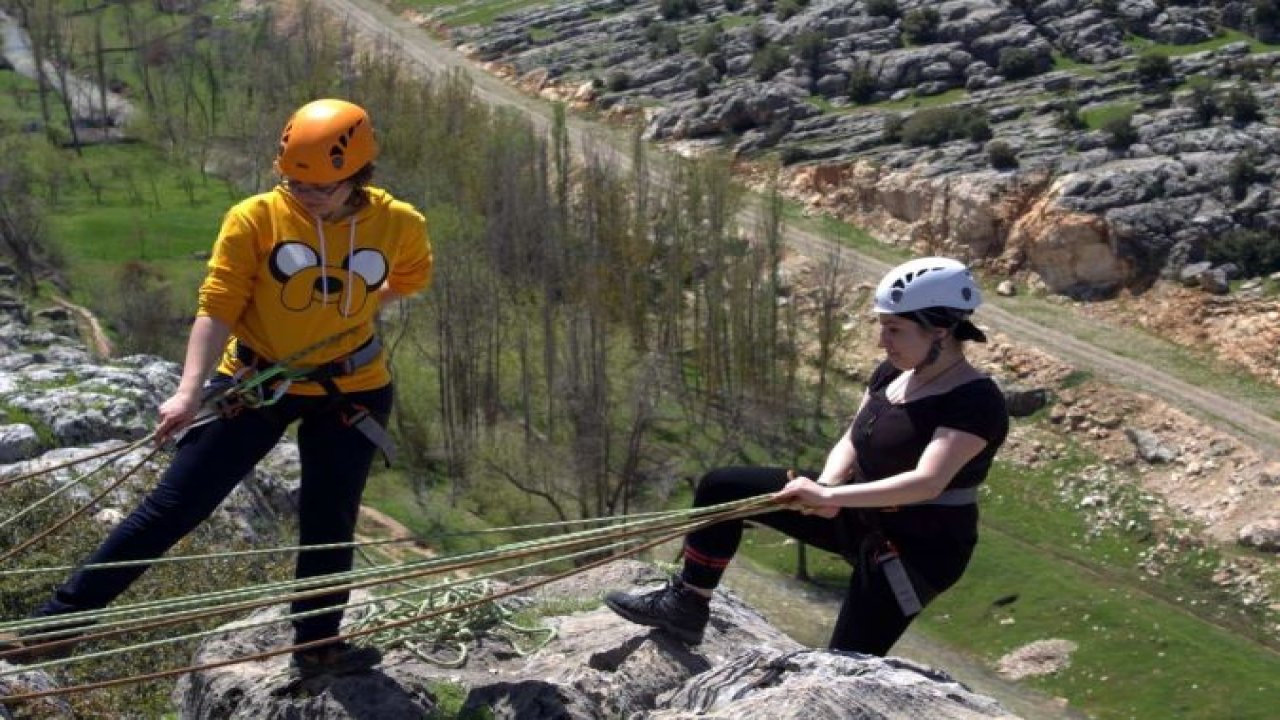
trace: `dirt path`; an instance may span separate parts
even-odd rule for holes
[[[1280,458],[1280,422],[1256,410],[1248,397],[1223,397],[1150,366],[1120,356],[1080,340],[1068,332],[1024,319],[1002,309],[997,301],[986,304],[978,320],[1018,342],[1028,344],[1076,367],[1093,371],[1107,381],[1161,398],[1236,434],[1240,440],[1268,458]],[[428,72],[463,71],[474,81],[476,97],[486,102],[521,108],[538,126],[547,127],[551,110],[545,101],[525,95],[433,39],[428,33],[387,10],[375,0],[324,0],[325,4],[347,21],[348,27],[374,41],[377,47],[392,48],[420,69]],[[865,281],[874,283],[890,265],[841,246],[819,235],[794,226],[787,228],[787,242],[797,252],[811,258],[825,258],[838,251],[845,267]],[[615,129],[586,123],[571,117],[568,128],[575,145],[607,150],[611,160],[623,168],[629,167],[629,158],[619,148],[628,148],[630,140]],[[743,211],[743,226],[754,227],[757,211],[752,207]]]
[[[95,355],[103,360],[112,357],[115,349],[97,317],[91,310],[54,294],[51,299],[57,304],[75,315],[83,333],[87,335]]]

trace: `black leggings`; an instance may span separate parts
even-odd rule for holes
[[[976,507],[948,508],[931,506],[886,513],[873,510],[844,509],[836,518],[829,519],[785,509],[751,518],[811,546],[843,556],[854,568],[829,644],[830,649],[851,651],[885,656],[915,617],[903,615],[886,578],[872,559],[887,537],[897,548],[922,604],[927,604],[961,577],[976,543]],[[745,521],[726,521],[692,533],[686,538],[683,579],[694,586],[715,588],[725,567],[739,547]],[[788,483],[786,468],[733,467],[714,470],[703,477],[696,490],[694,506],[701,507],[777,492]],[[818,474],[800,473],[814,479]]]
[[[188,432],[180,441],[173,460],[157,485],[85,562],[92,564],[157,558],[206,519],[235,487],[275,445],[292,422],[301,419],[297,435],[301,467],[299,497],[299,545],[346,543],[353,539],[360,502],[376,447],[356,428],[345,423],[333,399],[326,396],[285,395],[278,403],[264,410],[245,410],[232,418],[218,420]],[[105,607],[132,584],[149,566],[76,571],[36,613],[45,616]],[[349,571],[353,563],[353,548],[298,553],[294,572],[299,579]],[[341,620],[341,611],[293,621],[297,643],[336,636]],[[385,425],[392,406],[393,390],[389,387],[346,394]],[[349,594],[344,591],[293,602],[291,610],[297,613],[345,604]]]

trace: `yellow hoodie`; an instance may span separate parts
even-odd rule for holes
[[[227,212],[208,264],[209,272],[200,289],[198,314],[222,321],[230,327],[233,335],[218,371],[231,374],[241,367],[234,354],[236,337],[270,362],[290,357],[301,350],[354,327],[360,328],[292,362],[290,367],[307,368],[342,358],[368,341],[375,333],[373,320],[378,310],[377,291],[385,286],[401,296],[414,293],[428,286],[433,265],[425,218],[410,205],[377,188],[365,188],[369,202],[353,216],[336,222],[323,222],[312,217],[282,186],[240,202]],[[379,388],[391,380],[384,356],[351,374],[335,379],[340,389],[348,392]],[[320,395],[326,391],[316,383],[295,383],[288,392],[303,395]]]

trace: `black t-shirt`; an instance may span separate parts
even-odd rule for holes
[[[885,393],[887,387],[902,372],[885,360],[873,373],[869,381],[867,402],[851,423],[851,433],[862,481],[878,480],[913,469],[938,428],[945,427],[969,433],[987,440],[987,444],[977,456],[964,465],[948,485],[948,489],[977,486],[985,479],[997,451],[1007,436],[1009,421],[1003,394],[990,378],[977,379],[960,385],[944,393],[927,396],[901,404],[890,403]]]

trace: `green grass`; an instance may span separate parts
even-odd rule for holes
[[[1036,639],[1063,638],[1078,643],[1070,667],[1055,675],[1023,681],[1043,692],[1068,698],[1071,704],[1099,718],[1272,718],[1268,698],[1280,669],[1280,653],[1248,640],[1250,626],[1242,620],[1234,633],[1213,617],[1199,617],[1187,611],[1190,597],[1209,615],[1218,604],[1194,573],[1183,567],[1152,579],[1131,568],[1142,550],[1151,544],[1137,499],[1119,501],[1138,522],[1133,526],[1099,528],[1061,499],[1054,478],[1078,475],[1091,459],[1074,453],[1047,469],[1031,470],[999,462],[989,481],[990,495],[984,498],[980,546],[965,577],[926,611],[912,628],[993,665],[1003,655]],[[796,546],[774,531],[759,529],[747,532],[742,551],[754,561],[784,573],[795,574]],[[816,581],[839,592],[850,574],[843,560],[818,550],[808,553],[809,572]],[[993,601],[1017,595],[1013,602],[997,607]]]
[[[954,88],[945,92],[929,96],[913,96],[897,101],[885,101],[866,105],[861,107],[874,108],[890,111],[910,110],[948,105],[962,101],[969,97],[968,91],[962,88]]]
[[[225,211],[240,195],[224,181],[201,177],[199,173],[147,146],[88,146],[81,157],[65,150],[56,193],[45,192],[50,214],[50,233],[69,258],[71,285],[90,297],[78,298],[96,306],[115,289],[115,271],[126,261],[143,261],[161,270],[170,279],[177,307],[194,309],[195,291],[207,267],[195,254],[211,249]]]
[[[418,10],[429,13],[438,13],[436,18],[451,26],[488,25],[501,15],[531,7],[548,6],[552,4],[546,0],[480,0],[468,3],[459,3],[448,0],[400,0],[399,6]]]
[[[1138,103],[1130,102],[1118,102],[1082,109],[1079,113],[1089,129],[1094,130],[1101,129],[1109,122],[1133,114],[1139,107]]]
[[[1251,52],[1270,52],[1280,49],[1280,44],[1266,43],[1237,30],[1223,28],[1214,38],[1198,43],[1183,45],[1178,45],[1159,43],[1149,39],[1132,35],[1126,38],[1125,43],[1137,53],[1157,53],[1172,57],[1187,55],[1221,48],[1226,45],[1238,42],[1247,42]]]
[[[13,71],[0,71],[0,105],[0,134],[4,134],[13,129],[19,129],[30,124],[41,122],[41,115],[36,82]]]
[[[1078,75],[1095,76],[1100,74],[1099,70],[1091,64],[1081,62],[1073,59],[1056,50],[1052,52],[1052,69],[1058,71],[1069,71]]]

